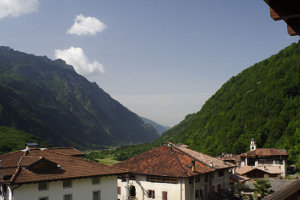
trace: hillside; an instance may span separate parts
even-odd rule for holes
[[[184,143],[196,150],[213,155],[217,155],[223,152],[241,153],[249,150],[249,143],[251,138],[255,138],[259,147],[265,147],[286,148],[290,154],[289,157],[291,162],[297,162],[300,166],[300,58],[300,41],[296,44],[293,44],[269,58],[250,67],[228,81],[208,100],[199,112],[188,116],[180,123],[168,131],[164,133],[158,141],[162,142],[166,141],[170,141],[178,143]]]
[[[8,152],[24,149],[26,145],[26,143],[37,143],[43,145],[45,144],[40,139],[33,135],[10,127],[0,126],[0,155],[6,153],[10,153]]]
[[[155,128],[159,135],[160,135],[169,129],[170,129],[170,127],[164,126],[157,123],[149,119],[142,117],[141,118],[144,122],[145,123],[150,125],[154,128]]]
[[[82,76],[76,73],[72,66],[67,65],[64,61],[60,60],[53,61],[44,56],[35,56],[16,51],[7,47],[0,47],[0,125],[12,127],[32,134],[51,144],[59,146],[73,146],[79,148],[89,148],[134,143],[148,142],[153,140],[158,137],[154,128],[143,122],[142,119],[113,99],[95,83],[92,83]]]

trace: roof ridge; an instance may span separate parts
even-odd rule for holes
[[[44,149],[47,151],[51,153],[53,153],[63,156],[70,158],[72,158],[74,160],[78,160],[86,162],[93,164],[97,164],[103,166],[109,167],[115,169],[120,169],[109,165],[105,165],[98,162],[93,161],[86,159],[78,157],[73,156],[60,153],[55,151],[56,150]]]
[[[9,181],[11,183],[13,183],[15,180],[17,176],[20,172],[21,170],[21,166],[18,166],[16,169],[16,170]]]
[[[75,149],[79,151],[79,150],[73,147],[48,147],[47,149],[51,150],[54,149]]]
[[[202,161],[201,161],[193,156],[189,154],[186,152],[185,152],[177,147],[175,146],[174,146],[176,149],[182,152],[188,156],[196,160],[202,164],[206,166],[211,169],[215,170],[216,169],[212,167]]]

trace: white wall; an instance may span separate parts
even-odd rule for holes
[[[136,196],[138,200],[147,200],[152,199],[147,197],[147,190],[154,190],[155,192],[155,199],[161,200],[162,198],[162,191],[167,191],[168,193],[168,200],[190,200],[185,198],[185,191],[184,180],[180,185],[180,181],[176,184],[172,183],[163,183],[151,182],[147,182],[146,177],[147,176],[141,175],[136,175],[136,180],[129,180],[128,184],[129,186],[131,185],[135,186],[136,190]],[[118,195],[118,199],[122,200],[126,200],[126,194],[127,182],[122,182],[122,180],[118,179],[118,184],[121,188],[121,195]]]
[[[186,199],[194,199],[194,195],[195,190],[201,190],[202,192],[203,197],[205,198],[206,195],[208,195],[211,189],[211,188],[209,187],[214,186],[214,191],[217,192],[218,192],[218,185],[220,184],[222,189],[225,190],[229,189],[229,173],[230,173],[228,169],[223,169],[224,171],[224,176],[219,177],[218,174],[219,176],[218,170],[214,172],[212,172],[208,178],[208,180],[209,181],[205,182],[205,174],[204,174],[200,176],[200,180],[198,182],[194,181],[191,183],[190,184],[187,178],[186,183]],[[205,185],[207,189],[207,191],[205,191],[205,190]],[[211,178],[211,183],[210,181]],[[194,185],[195,182],[195,187]]]
[[[136,175],[136,180],[129,180],[128,185],[133,185],[136,189],[136,196],[138,200],[147,200],[151,199],[147,197],[147,190],[155,190],[155,199],[162,200],[162,191],[168,191],[168,200],[194,200],[194,194],[195,190],[202,190],[202,194],[205,198],[205,186],[207,186],[207,194],[210,190],[210,184],[209,177],[207,182],[205,182],[205,175],[203,174],[198,182],[195,182],[195,187],[193,182],[189,184],[189,179],[184,177],[182,183],[178,182],[177,184],[165,183],[147,182],[145,175]],[[224,171],[224,176],[220,177],[218,176],[218,172],[214,172],[214,177],[211,182],[215,187],[215,192],[217,192],[218,184],[221,184],[221,188],[225,190],[229,188],[229,172],[226,168]],[[118,178],[118,184],[121,188],[121,195],[118,195],[118,199],[122,200],[126,200],[126,194],[127,182],[122,182],[122,180]]]
[[[209,190],[209,181],[205,182],[205,177],[206,176],[202,175],[201,174],[199,182],[196,182],[192,181],[192,183],[189,183],[189,179],[184,180],[186,181],[186,199],[189,200],[193,200],[194,198],[194,194],[195,196],[194,192],[197,190],[202,190],[202,194],[205,199],[205,186],[207,186],[207,190]],[[195,182],[195,187],[194,185]]]
[[[219,170],[218,170],[214,172],[213,171],[214,175],[212,181],[212,185],[214,185],[215,191],[216,192],[217,192],[218,186],[218,184],[221,184],[221,188],[224,190],[230,189],[229,188],[229,173],[230,173],[228,169],[223,169],[224,173],[224,176],[219,177]]]
[[[68,194],[72,194],[72,200],[93,200],[93,191],[101,191],[101,200],[117,200],[117,176],[108,176],[106,177],[101,177],[101,183],[93,185],[92,182],[92,178],[76,179],[72,179],[72,188],[68,188],[64,189],[63,186],[63,181],[49,182],[48,190],[38,191],[38,184],[25,184],[18,188],[14,190],[13,194],[14,196],[14,200],[37,200],[42,197],[47,197],[51,200],[63,200],[63,195]]]
[[[273,160],[269,159],[273,162],[270,164],[261,164],[260,165],[259,160],[258,158],[255,162],[255,166],[258,167],[276,167],[281,169],[283,177],[284,176],[286,175],[286,159],[282,159],[283,164],[279,164],[274,161],[280,159],[278,158],[275,159],[271,159]],[[240,168],[244,166],[247,166],[246,159],[244,160],[246,161],[241,161],[240,166],[237,167]]]

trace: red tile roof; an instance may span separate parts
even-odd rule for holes
[[[223,154],[217,157],[217,158],[222,160],[225,161],[229,162],[233,162],[237,163],[239,160],[239,156],[234,154],[230,154],[226,153],[228,154]]]
[[[283,173],[282,169],[281,169],[277,167],[262,167],[248,166],[244,166],[238,169],[236,169],[236,173],[242,175],[244,175],[251,171],[255,170],[259,170],[265,172],[269,174],[281,174]]]
[[[252,151],[240,154],[239,157],[257,157],[255,156],[262,157],[279,156],[288,156],[288,153],[284,150],[280,150],[273,148],[257,148],[257,149]]]
[[[215,169],[219,169],[230,168],[235,167],[235,165],[230,163],[227,163],[225,162],[221,159],[216,158],[203,153],[195,151],[191,149],[190,149],[185,145],[175,145],[175,147],[182,151],[198,160],[207,165],[210,166]]]
[[[53,148],[48,148],[49,150],[53,150],[58,153],[65,154],[63,155],[78,156],[83,156],[86,154],[72,147],[51,147]]]
[[[230,173],[230,181],[240,183],[246,182],[247,181],[251,179],[245,176],[242,176],[238,174],[234,174]]]
[[[0,160],[3,162],[0,168],[0,174],[4,175],[4,182],[13,184],[28,183],[43,181],[59,180],[63,179],[76,178],[80,178],[96,176],[116,175],[125,173],[128,171],[109,166],[103,165],[99,163],[76,157],[62,154],[58,153],[54,150],[44,149],[30,149],[30,151],[19,151],[3,155],[0,156]]]
[[[151,175],[161,176],[178,177],[188,177],[210,172],[215,170],[204,163],[190,155],[173,145],[168,145],[166,144],[149,151],[133,157],[129,159],[114,165],[116,167],[127,169],[132,173],[138,174]],[[192,170],[192,162],[195,161],[195,171]]]

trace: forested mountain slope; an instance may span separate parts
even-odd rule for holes
[[[219,154],[223,152],[240,153],[249,150],[249,143],[251,138],[255,138],[259,147],[266,147],[285,148],[290,154],[290,161],[297,162],[300,166],[300,77],[300,42],[293,44],[271,57],[250,67],[228,81],[205,103],[200,111],[195,114],[189,115],[182,122],[163,134],[163,136],[157,140],[161,142],[170,141],[177,143],[183,143],[188,145],[193,149],[213,155]]]
[[[26,143],[37,143],[41,145],[47,145],[37,137],[33,135],[23,131],[17,130],[13,128],[4,126],[0,126],[0,155],[5,153],[9,153],[9,152],[18,150],[23,149],[25,149],[26,145]]]
[[[170,129],[170,127],[164,126],[153,121],[144,117],[141,117],[141,118],[144,122],[145,123],[150,125],[154,128],[155,128],[159,135],[160,135],[169,129]]]
[[[86,147],[90,148],[108,145],[148,142],[158,137],[154,128],[146,124],[135,114],[110,97],[110,95],[103,91],[96,83],[92,83],[82,76],[76,73],[72,66],[67,65],[64,61],[60,60],[53,61],[45,57],[31,55],[16,51],[7,47],[0,47],[0,125],[13,127],[17,129],[26,131],[37,136],[41,139],[51,144],[56,145],[72,146],[80,148]]]

